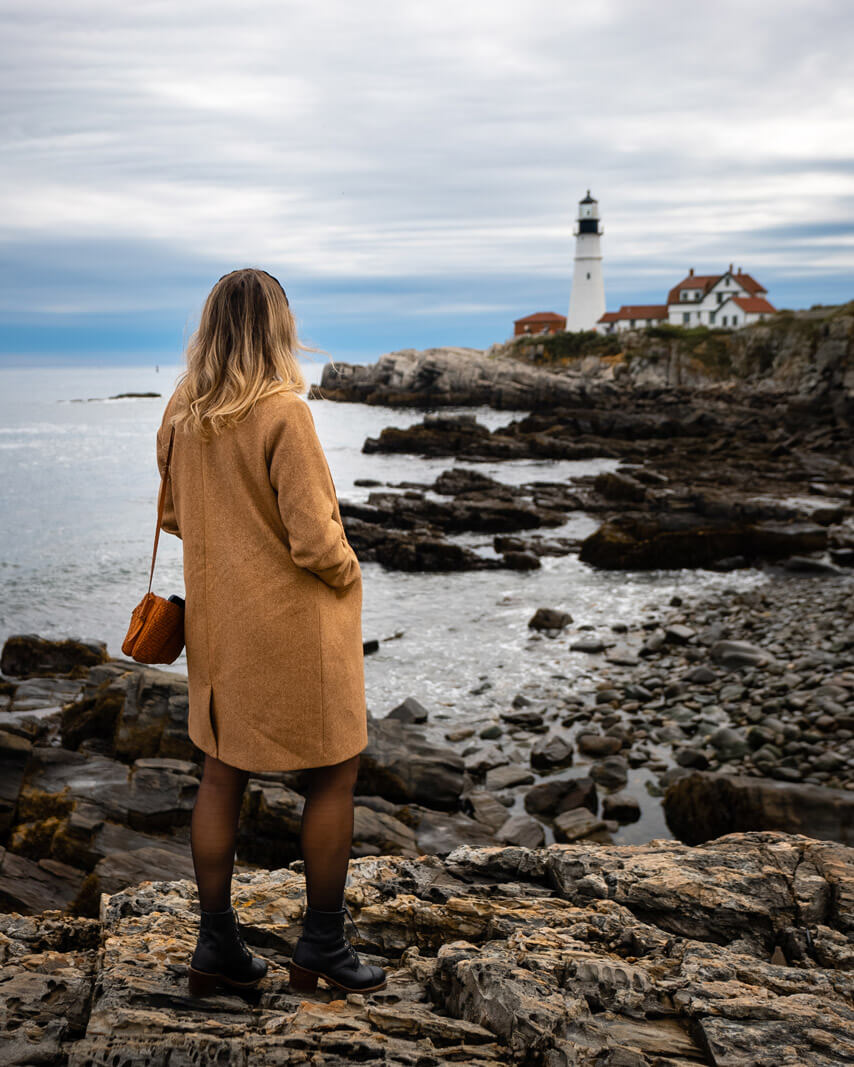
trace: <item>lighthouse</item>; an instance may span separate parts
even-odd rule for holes
[[[579,202],[579,212],[574,233],[576,241],[573,279],[566,327],[568,331],[592,330],[599,319],[605,312],[605,300],[600,239],[603,231],[599,220],[598,203],[587,190],[587,196]]]

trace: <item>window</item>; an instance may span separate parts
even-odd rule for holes
[[[683,324],[688,324],[690,320],[690,313],[683,313],[682,320],[683,320]]]
[[[710,313],[710,324],[713,325],[715,324],[716,313],[712,310]]]
[[[689,296],[688,292],[686,290],[682,290],[680,294],[680,299],[683,300],[687,300]]]
[[[587,272],[586,275],[586,279],[589,280],[591,276],[589,272]]]
[[[629,324],[629,328],[634,328],[635,326],[635,320],[633,319],[631,319]]]
[[[720,292],[716,294],[717,298],[717,302],[719,305],[723,302],[724,296],[724,294]]]

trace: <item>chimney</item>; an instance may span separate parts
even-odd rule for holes
[[[733,272],[733,265],[734,264],[730,263],[729,268],[729,273],[732,274]]]
[[[689,270],[689,277],[693,277],[694,273],[694,269],[692,266]]]

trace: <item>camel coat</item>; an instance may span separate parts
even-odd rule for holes
[[[185,627],[189,690],[189,737],[199,749],[235,767],[252,771],[277,771],[334,764],[360,752],[368,743],[361,622],[362,584],[360,564],[345,535],[333,481],[308,402],[293,393],[262,398],[243,421],[204,442],[196,435],[176,429],[162,528],[182,539],[186,598]],[[159,471],[164,472],[175,394],[166,406],[155,444]]]

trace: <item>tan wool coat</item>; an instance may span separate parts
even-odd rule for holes
[[[263,397],[244,420],[203,442],[196,434],[176,429],[162,528],[182,539],[186,599],[185,627],[189,693],[189,737],[199,749],[233,766],[253,771],[277,771],[333,764],[355,755],[368,744],[361,620],[362,582],[360,564],[344,533],[335,487],[308,402],[292,393]],[[164,472],[175,394],[167,404],[156,442],[158,468]]]

